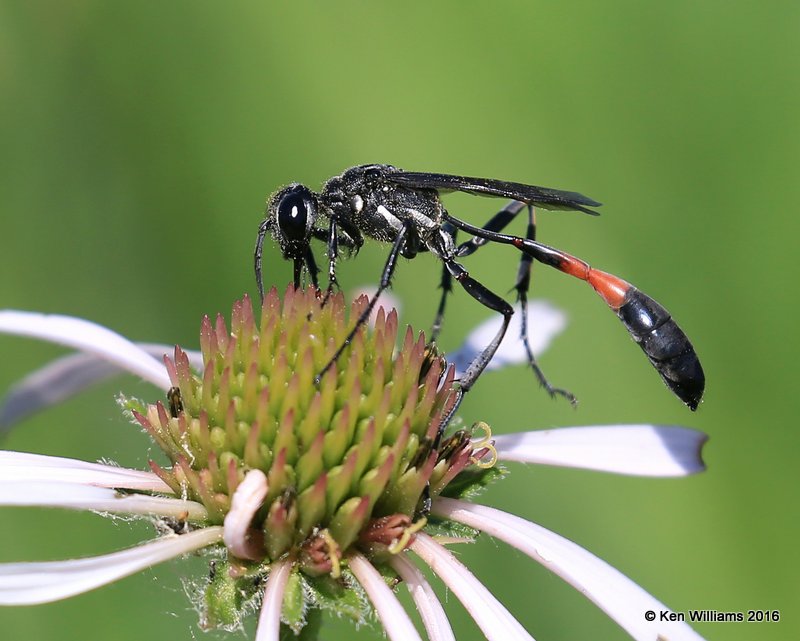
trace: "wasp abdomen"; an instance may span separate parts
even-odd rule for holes
[[[616,311],[619,317],[634,339],[638,343],[665,383],[690,409],[695,410],[699,404],[703,394],[705,381],[704,372],[694,349],[687,336],[672,318],[668,311],[652,298],[631,286],[625,295],[625,301]]]

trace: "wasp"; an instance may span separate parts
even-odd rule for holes
[[[320,376],[336,361],[361,325],[365,322],[382,292],[389,286],[400,256],[410,259],[426,251],[442,261],[442,293],[432,330],[431,342],[435,340],[442,326],[446,300],[456,281],[473,299],[503,316],[503,323],[494,338],[474,359],[459,381],[462,393],[470,389],[488,364],[505,334],[515,310],[505,299],[476,280],[459,261],[489,242],[510,245],[521,253],[515,287],[524,315],[533,260],[588,283],[621,321],[670,390],[693,411],[701,401],[705,384],[704,372],[690,340],[661,304],[623,279],[594,268],[581,259],[537,241],[534,207],[549,210],[572,210],[594,215],[600,203],[579,193],[493,179],[424,172],[409,172],[384,163],[355,166],[328,180],[318,193],[297,182],[282,188],[269,198],[265,219],[259,228],[255,252],[255,270],[259,291],[263,299],[262,264],[263,243],[267,234],[272,234],[285,259],[293,261],[295,286],[300,286],[304,271],[317,286],[319,270],[311,246],[312,238],[327,243],[329,292],[337,285],[336,266],[342,248],[351,252],[357,251],[367,238],[390,245],[377,292]],[[442,204],[441,195],[454,191],[512,200],[481,227],[451,215]],[[551,395],[562,395],[575,402],[574,395],[547,382],[528,344],[527,325],[523,317],[522,336],[530,365],[541,383]],[[508,224],[527,208],[528,223],[525,237],[503,233]],[[455,241],[460,230],[473,238],[459,244]]]

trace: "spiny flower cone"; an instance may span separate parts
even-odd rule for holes
[[[203,319],[201,328],[202,374],[193,373],[187,354],[176,346],[174,359],[165,359],[173,386],[166,404],[159,402],[133,414],[167,456],[172,467],[150,466],[177,494],[204,504],[211,524],[224,524],[237,490],[251,471],[259,471],[266,479],[265,490],[249,524],[245,548],[228,549],[228,557],[244,576],[251,569],[288,556],[308,576],[339,575],[340,561],[354,545],[373,558],[402,551],[424,523],[424,509],[458,473],[486,451],[473,452],[468,433],[461,431],[445,439],[439,433],[457,398],[453,370],[409,329],[397,350],[397,313],[379,310],[373,326],[362,326],[341,356],[315,384],[315,377],[323,370],[369,301],[364,297],[357,299],[347,315],[342,295],[325,298],[317,289],[295,290],[289,286],[282,301],[274,288],[265,298],[258,323],[248,297],[234,303],[230,332],[221,316]]]

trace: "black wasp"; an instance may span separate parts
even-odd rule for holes
[[[408,172],[389,165],[373,164],[353,167],[327,181],[318,194],[301,184],[293,183],[270,196],[265,219],[259,229],[255,253],[255,268],[259,291],[263,299],[261,264],[264,236],[271,231],[285,258],[294,261],[294,285],[299,287],[304,269],[317,286],[319,270],[309,243],[313,237],[327,243],[329,291],[336,285],[336,262],[341,248],[357,252],[366,237],[392,244],[376,295],[321,375],[336,361],[346,346],[368,317],[380,294],[389,286],[399,256],[412,258],[421,252],[430,252],[443,262],[442,293],[430,340],[435,341],[441,327],[446,300],[454,278],[475,300],[504,316],[500,331],[469,366],[460,381],[461,391],[468,391],[483,371],[502,341],[514,311],[508,302],[473,278],[456,259],[470,255],[489,241],[515,246],[522,253],[515,286],[523,314],[522,337],[531,367],[550,394],[562,394],[574,402],[572,394],[551,386],[537,365],[527,340],[525,313],[533,259],[589,283],[617,315],[667,385],[692,411],[696,409],[704,392],[705,376],[692,344],[664,307],[629,283],[613,275],[591,268],[586,262],[535,240],[534,206],[550,210],[575,210],[594,215],[599,203],[581,194],[506,181],[422,172]],[[481,228],[450,215],[440,200],[441,193],[452,191],[513,199]],[[502,230],[526,207],[528,214],[526,237],[503,234]],[[472,239],[456,245],[456,234],[460,230],[472,235]]]

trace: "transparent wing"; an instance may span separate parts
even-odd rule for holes
[[[411,188],[426,189],[435,189],[441,191],[460,191],[480,195],[503,197],[552,210],[577,210],[593,215],[600,215],[590,207],[599,207],[600,203],[579,193],[548,188],[501,180],[422,172],[398,171],[384,174],[384,180]]]

